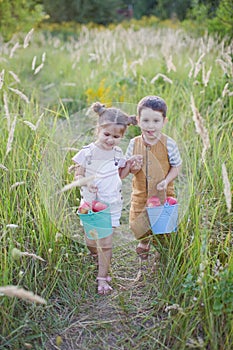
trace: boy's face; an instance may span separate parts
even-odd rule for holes
[[[141,129],[142,134],[144,137],[144,139],[150,143],[157,140],[165,123],[167,122],[167,119],[163,117],[162,113],[158,111],[155,111],[149,108],[144,108],[141,110],[141,114],[139,120],[139,126]]]

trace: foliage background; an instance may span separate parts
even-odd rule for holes
[[[232,47],[229,37],[209,33],[203,22],[178,22],[174,19],[161,21],[156,17],[150,16],[105,26],[91,23],[84,25],[75,22],[63,23],[43,23],[26,33],[17,30],[9,40],[2,38],[0,49],[1,146],[0,153],[0,266],[1,286],[14,285],[43,297],[47,304],[41,305],[21,298],[9,297],[0,290],[0,316],[1,320],[0,349],[86,349],[90,348],[123,349],[187,349],[230,350],[233,344],[232,309],[233,288],[232,237],[232,71]],[[67,220],[67,206],[75,213],[78,203],[79,192],[74,190],[61,197],[56,197],[56,192],[73,179],[67,172],[73,153],[94,136],[95,128],[93,121],[84,113],[93,101],[99,100],[110,105],[116,103],[134,111],[139,98],[152,93],[160,95],[167,101],[170,121],[165,131],[178,141],[184,162],[183,174],[177,182],[178,189],[185,190],[179,198],[183,214],[178,233],[157,247],[161,254],[161,265],[154,266],[152,247],[148,265],[140,266],[135,255],[135,243],[128,228],[129,200],[125,204],[122,220],[123,234],[115,244],[112,268],[114,293],[104,300],[96,295],[96,267],[91,260],[81,239],[82,231],[77,219]],[[124,150],[130,138],[138,132],[137,128],[130,128],[122,145]],[[130,177],[124,184],[125,197],[129,199]],[[24,26],[32,24],[30,16],[24,18]],[[23,25],[19,15],[17,24]],[[22,2],[22,12],[26,8]]]
[[[59,23],[63,25],[68,22],[86,24],[90,22],[107,26],[112,23],[118,23],[122,21],[134,18],[138,20],[144,17],[154,16],[161,21],[171,19],[186,23],[187,28],[193,26],[203,33],[206,29],[210,32],[218,34],[221,38],[226,35],[232,38],[233,32],[233,9],[231,0],[178,0],[174,1],[168,0],[110,0],[103,1],[99,0],[31,0],[27,1],[21,0],[2,0],[0,3],[0,26],[1,34],[7,41],[15,33],[19,31],[27,32],[33,27],[47,23]]]

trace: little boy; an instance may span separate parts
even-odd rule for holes
[[[164,100],[157,96],[146,96],[139,101],[137,108],[137,112],[138,124],[141,130],[141,135],[134,138],[129,143],[126,153],[127,159],[135,155],[141,155],[143,158],[143,164],[139,171],[132,166],[130,172],[134,174],[133,179],[132,188],[131,203],[129,221],[130,227],[134,234],[136,239],[141,240],[135,250],[142,260],[147,259],[150,247],[150,237],[152,233],[146,210],[146,203],[148,198],[152,196],[158,196],[161,203],[164,203],[166,197],[170,196],[175,197],[173,181],[179,174],[182,162],[178,148],[174,140],[161,132],[163,127],[167,122],[167,106]]]

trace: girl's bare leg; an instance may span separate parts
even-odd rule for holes
[[[87,247],[90,253],[90,254],[94,260],[97,265],[98,263],[98,255],[97,244],[95,240],[91,240],[86,237],[88,236],[85,236],[86,244]]]
[[[112,289],[108,283],[109,281],[110,283],[110,278],[108,275],[110,267],[112,255],[112,239],[113,235],[111,234],[110,236],[103,238],[100,239],[96,241],[95,240],[91,240],[86,237],[86,242],[87,246],[91,253],[96,251],[98,255],[98,274],[97,278],[98,282],[98,293],[101,294],[108,294]]]
[[[88,250],[89,250],[91,255],[94,256],[98,254],[97,249],[97,247],[87,246]]]
[[[112,234],[109,236],[101,239],[97,241],[98,259],[98,274],[97,278],[98,282],[98,293],[101,294],[106,294],[110,293],[112,289],[109,284],[110,280],[111,280],[109,276],[108,275],[111,263],[112,253],[112,239],[113,235]]]

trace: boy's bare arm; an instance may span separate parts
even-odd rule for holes
[[[167,187],[169,183],[175,179],[179,174],[181,170],[181,165],[177,167],[171,167],[170,170],[165,179],[164,179],[159,183],[157,185],[157,190],[166,190]]]
[[[179,174],[181,170],[181,165],[177,167],[171,167],[170,171],[169,172],[166,177],[166,180],[168,184],[176,178]]]

